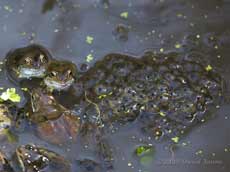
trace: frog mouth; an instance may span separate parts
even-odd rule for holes
[[[69,80],[65,82],[60,82],[52,80],[50,78],[46,78],[45,77],[44,82],[46,86],[55,90],[61,91],[59,90],[65,90],[67,89],[73,84],[74,80],[72,77],[70,80]]]
[[[22,78],[30,78],[34,77],[35,78],[42,78],[45,74],[45,70],[46,72],[45,68],[40,68],[36,69],[32,68],[27,68],[23,67],[19,69],[19,76],[17,77]]]

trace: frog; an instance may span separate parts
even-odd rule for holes
[[[67,143],[76,141],[79,129],[81,128],[80,118],[74,113],[58,103],[53,96],[52,93],[42,88],[36,88],[31,91],[31,97],[30,102],[27,106],[28,112],[29,113],[28,118],[35,127],[35,131],[37,135],[42,139],[52,144],[61,145]]]
[[[12,81],[17,84],[24,80],[29,80],[33,78],[42,78],[44,77],[49,64],[52,60],[52,56],[48,50],[44,47],[41,45],[36,44],[32,44],[25,47],[15,49],[8,52],[5,59],[6,59],[6,70],[8,78]]]
[[[16,125],[18,120],[17,119],[20,113],[20,109],[16,107],[17,106],[13,103],[8,101],[3,101],[1,102],[0,103],[0,140],[4,140],[7,139],[7,141],[12,142],[18,141],[17,140],[17,135],[12,133],[12,130],[16,128],[17,127]]]
[[[53,151],[38,145],[37,145],[30,143],[32,144],[21,145],[16,149],[15,154],[15,158],[18,163],[20,168],[22,172],[63,172],[63,171],[67,172],[71,172],[71,169],[70,162],[67,160],[62,156]]]
[[[9,112],[10,114],[8,107],[3,104],[0,104],[0,135],[4,135],[6,130],[12,126],[12,121],[10,117],[9,116]]]
[[[11,163],[10,165],[10,162],[4,153],[0,150],[0,172],[14,172],[14,168],[13,170]]]
[[[62,60],[53,60],[49,65],[47,69],[47,73],[45,77],[44,78],[44,83],[47,88],[50,89],[59,91],[66,90],[75,82],[77,75],[77,68],[75,64],[71,62]]]

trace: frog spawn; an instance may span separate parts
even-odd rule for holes
[[[125,55],[113,54],[106,56],[103,60],[99,62],[81,78],[77,82],[89,86],[86,90],[88,97],[97,105],[100,112],[102,121],[111,123],[118,122],[122,124],[138,119],[143,125],[143,129],[149,128],[149,131],[155,130],[158,136],[170,137],[182,133],[203,120],[208,117],[207,109],[212,103],[219,104],[222,96],[221,77],[213,71],[207,71],[205,67],[195,60],[184,58],[175,53],[167,54],[162,54],[156,55],[148,53],[140,59],[136,59]],[[151,116],[150,120],[139,120],[143,114],[147,114]]]

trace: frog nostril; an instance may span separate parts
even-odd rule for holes
[[[65,81],[65,76],[64,75],[60,75],[59,77],[60,81]]]
[[[5,129],[9,129],[11,127],[9,125],[5,125],[4,128]]]

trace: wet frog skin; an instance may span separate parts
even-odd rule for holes
[[[31,144],[26,144],[28,145],[23,145],[18,147],[16,150],[16,155],[15,155],[22,172],[70,172],[70,164],[65,158],[58,154],[52,151],[45,148],[41,147]]]
[[[42,139],[50,143],[54,144],[58,144],[58,145],[67,143],[70,141],[76,141],[77,135],[80,128],[80,122],[78,117],[76,116],[70,111],[65,108],[59,104],[57,102],[52,95],[52,94],[40,88],[36,89],[34,89],[31,94],[31,107],[29,118],[36,126],[36,131],[38,136]]]
[[[1,150],[0,151],[0,172],[14,172],[13,168],[12,168],[10,163],[9,162],[7,158]]]
[[[56,90],[58,91],[67,90],[74,82],[76,78],[77,72],[77,67],[73,63],[66,61],[59,61],[53,60],[55,61],[52,61],[47,69],[47,74],[45,78],[44,79],[44,83],[48,89]]]
[[[52,58],[51,55],[48,50],[40,45],[33,44],[26,47],[16,49],[9,52],[6,56],[6,63],[7,73],[9,77],[12,81],[17,83],[23,80],[27,79],[36,78],[40,78],[44,77],[47,69],[48,65]]]
[[[13,103],[9,102],[1,102],[0,105],[0,140],[3,139],[4,139],[12,134],[11,131],[11,129],[15,127],[16,121],[17,116],[19,112],[19,110]]]
[[[11,127],[12,123],[12,121],[10,117],[9,116],[9,110],[7,106],[3,104],[0,104],[0,136],[4,135],[6,130]]]

